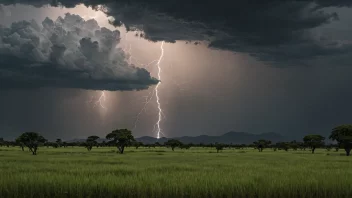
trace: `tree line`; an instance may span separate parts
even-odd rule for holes
[[[158,142],[151,144],[144,144],[141,142],[137,142],[134,138],[131,131],[127,129],[117,129],[106,135],[107,141],[99,142],[100,137],[95,135],[89,137],[83,142],[64,142],[60,139],[58,139],[54,142],[50,142],[41,135],[35,132],[26,132],[22,134],[14,141],[6,141],[2,138],[0,138],[0,146],[19,146],[23,151],[26,146],[33,155],[37,154],[38,147],[43,146],[56,148],[63,147],[76,146],[85,147],[89,152],[95,147],[109,147],[114,146],[120,154],[124,154],[125,147],[132,146],[136,148],[143,147],[151,148],[160,147],[166,147],[171,148],[173,152],[175,148],[186,149],[193,147],[206,147],[215,148],[218,152],[226,148],[232,148],[236,149],[251,148],[258,149],[259,152],[263,152],[264,149],[283,150],[288,151],[289,149],[294,150],[303,150],[310,149],[313,154],[317,148],[324,148],[329,151],[334,148],[336,152],[341,148],[345,150],[347,156],[349,156],[352,148],[352,125],[341,125],[334,128],[328,138],[336,142],[336,144],[329,144],[327,145],[324,143],[325,137],[315,134],[306,135],[302,140],[302,142],[293,141],[289,142],[281,142],[273,143],[269,140],[262,139],[254,142],[251,144],[226,144],[218,143],[204,144],[202,143],[198,144],[188,143],[190,144],[185,144],[175,139],[170,139],[166,142],[162,144]]]

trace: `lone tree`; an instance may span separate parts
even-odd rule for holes
[[[262,152],[264,148],[269,146],[271,143],[272,142],[268,140],[264,140],[263,139],[259,140],[255,142],[253,142],[253,143],[259,151],[260,152]]]
[[[215,146],[215,147],[217,151],[218,154],[221,149],[222,151],[225,146],[226,145],[222,144],[216,143]]]
[[[299,143],[295,140],[293,141],[291,141],[289,145],[295,152],[298,148],[300,143]]]
[[[142,144],[144,143],[140,142],[135,141],[134,143],[133,141],[133,144],[135,147],[137,149],[142,146],[144,145]]]
[[[181,146],[182,144],[179,140],[171,139],[169,140],[166,142],[165,141],[165,145],[171,147],[173,152],[175,148]]]
[[[45,138],[37,133],[33,132],[25,132],[16,139],[16,142],[20,142],[24,144],[25,146],[29,148],[33,155],[36,155],[39,144],[44,143],[47,141]]]
[[[110,142],[108,143],[114,144],[117,146],[118,150],[122,155],[124,151],[124,149],[126,146],[131,144],[131,142],[135,141],[131,131],[127,129],[117,129],[111,132],[112,133],[107,134],[106,139],[110,140]]]
[[[57,139],[56,142],[58,147],[61,147],[62,145],[63,144],[61,139]],[[56,148],[57,148],[57,147],[56,146]]]
[[[288,151],[290,147],[290,143],[286,142],[278,142],[273,146],[280,149],[281,150],[283,150]]]
[[[330,134],[329,139],[336,141],[345,149],[346,155],[347,157],[348,155],[349,157],[352,146],[352,125],[340,125],[342,126],[335,127],[332,131],[331,136]]]
[[[191,145],[192,144],[183,144],[179,147],[182,149],[188,149],[186,150],[190,149]]]
[[[324,145],[324,143],[325,137],[324,137],[320,135],[308,135],[303,138],[304,143],[310,148],[311,148],[312,152],[313,155],[315,150],[318,147],[320,147]]]
[[[86,147],[88,151],[91,151],[92,147],[98,144],[96,140],[100,138],[97,136],[89,136],[86,141]]]

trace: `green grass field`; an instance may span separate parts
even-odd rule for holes
[[[116,148],[94,148],[90,153],[84,148],[48,148],[40,147],[37,156],[32,156],[30,152],[23,152],[17,147],[0,147],[0,197],[157,197],[163,198],[176,197],[286,197],[317,197],[321,198],[352,197],[352,157],[343,156],[343,151],[338,153],[333,151],[317,150],[315,155],[307,151],[274,151],[267,149],[261,153],[253,149],[228,149],[218,153],[213,148],[192,148],[188,150],[177,149],[173,152],[166,148],[138,148],[127,148],[126,153],[122,155],[116,153]]]

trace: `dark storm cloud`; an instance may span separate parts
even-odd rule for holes
[[[347,42],[335,41],[328,40],[321,36],[312,34],[310,30],[339,19],[337,13],[328,13],[316,8],[322,6],[309,1],[235,1],[237,2],[229,5],[228,1],[205,2],[201,4],[182,3],[178,2],[179,6],[169,2],[155,4],[120,6],[113,4],[107,6],[107,13],[115,18],[115,25],[119,25],[121,21],[132,30],[143,30],[145,33],[145,39],[154,40],[164,39],[169,41],[178,40],[210,40],[210,47],[215,48],[247,53],[263,61],[280,66],[297,65],[308,65],[313,61],[322,57],[327,58],[349,54],[352,52],[351,44]],[[342,6],[341,2],[335,5]],[[351,63],[350,59],[347,63]]]
[[[56,21],[46,18],[41,25],[33,21],[21,21],[13,23],[10,27],[6,27],[0,26],[0,89],[15,88],[60,87],[63,88],[77,88],[99,90],[137,90],[146,89],[159,81],[151,77],[149,72],[144,69],[129,65],[125,60],[125,54],[120,48],[116,48],[120,38],[120,32],[116,30],[114,31],[104,28],[100,28],[95,20],[84,21],[79,15],[72,15],[68,13],[64,18],[59,17]]]
[[[352,6],[352,2],[349,0],[317,0],[315,1],[319,6],[324,7],[332,6],[339,7],[343,7],[347,6],[350,7]]]
[[[210,47],[215,48],[248,53],[260,60],[282,65],[304,65],[322,57],[350,56],[351,50],[351,43],[342,41],[332,41],[318,35],[314,35],[310,30],[339,19],[337,13],[326,13],[321,9],[330,6],[336,7],[351,6],[351,0],[303,0],[297,1],[289,0],[285,1],[279,0],[245,0],[229,1],[225,0],[213,1],[203,1],[196,3],[186,0],[151,1],[133,0],[89,0],[65,0],[53,1],[5,0],[1,3],[9,4],[18,3],[31,4],[35,6],[41,6],[48,4],[55,6],[62,5],[70,8],[79,3],[83,3],[88,6],[92,6],[98,9],[98,4],[105,4],[104,12],[116,19],[112,23],[117,26],[124,24],[129,30],[144,31],[144,37],[149,40],[154,41],[164,40],[170,42],[178,40],[206,40],[210,42]],[[346,60],[348,64],[350,60]]]

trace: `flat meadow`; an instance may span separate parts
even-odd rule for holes
[[[93,148],[90,152],[82,147],[52,148],[40,147],[36,157],[27,151],[23,152],[19,147],[0,147],[0,197],[127,197],[156,197],[160,198],[179,197],[283,197],[327,197],[352,197],[352,157],[343,156],[343,151],[337,152],[318,149],[314,155],[307,151],[287,151],[267,149],[260,153],[253,148],[239,149],[225,149],[217,154],[215,148],[199,148],[195,147],[188,150],[176,148],[174,152],[167,148],[127,148],[124,154],[118,154],[116,147],[107,147]]]

